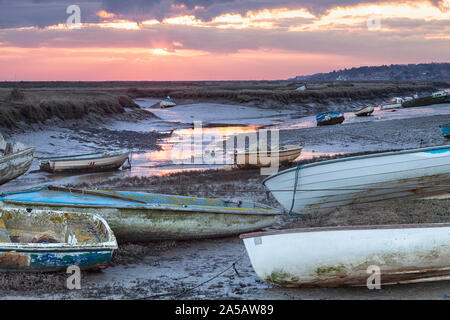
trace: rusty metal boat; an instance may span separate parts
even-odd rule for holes
[[[391,284],[446,280],[450,279],[450,223],[440,224],[396,225],[334,227],[295,229],[270,232],[263,232],[241,235],[252,265],[258,276],[268,282],[276,285],[290,287],[308,287],[363,286],[376,283],[376,277],[369,279],[372,274],[377,276],[380,284]]]
[[[0,185],[5,183],[18,177],[25,173],[30,167],[32,163],[33,159],[34,152],[34,148],[30,147],[27,147],[20,143],[13,144],[2,143],[0,142]],[[0,140],[4,140],[1,137]]]
[[[98,216],[82,213],[27,209],[0,208],[0,271],[51,271],[64,270],[70,266],[75,265],[83,269],[97,269],[107,267],[113,252],[118,247],[114,235],[105,220]]]
[[[51,173],[62,172],[93,172],[113,170],[120,168],[129,157],[130,151],[126,150],[120,150],[118,151],[114,151],[86,154],[67,156],[44,158],[39,158],[40,169]]]
[[[399,198],[425,197],[444,193],[448,191],[450,183],[450,145],[371,154],[318,162],[303,165],[282,171],[265,179],[263,183],[286,210],[300,214],[304,213],[309,209],[320,209]]]
[[[127,191],[81,190],[49,186],[40,188],[16,192],[0,194],[0,206],[54,210],[72,212],[85,212],[97,214],[104,218],[112,228],[119,242],[136,241],[175,240],[197,239],[229,236],[259,230],[275,223],[279,217],[280,211],[264,205],[251,202],[221,200],[221,199],[202,198]]]

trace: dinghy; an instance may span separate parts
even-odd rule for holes
[[[264,205],[251,202],[231,201],[216,199],[187,197],[183,196],[123,191],[89,190],[79,190],[47,186],[41,188],[4,194],[0,195],[1,205],[9,207],[30,208],[76,212],[86,212],[98,214],[104,218],[109,224],[120,242],[135,241],[176,240],[196,239],[229,236],[258,230],[269,226],[276,222],[280,211]]]
[[[325,111],[327,112],[322,112],[317,115],[316,116],[317,126],[328,125],[341,124],[344,120],[344,116],[341,112],[329,111]]]
[[[450,279],[450,224],[439,224],[396,225],[374,226],[334,227],[296,229],[248,234],[241,235],[252,265],[258,276],[268,282],[277,285],[289,287],[305,287],[322,286],[326,287],[360,285],[365,286],[369,277],[376,271],[380,276],[380,284],[409,283]]]
[[[374,107],[372,106],[367,106],[355,112],[355,115],[358,116],[370,116],[374,111]]]
[[[415,197],[424,197],[448,192],[450,181],[450,145],[442,146],[373,154],[312,163],[282,171],[265,179],[263,183],[272,193],[279,203],[288,210],[297,213],[310,209],[319,209],[398,198]]]
[[[67,156],[47,158],[39,158],[40,169],[51,173],[62,172],[75,172],[79,171],[84,172],[93,172],[113,170],[120,168],[129,157],[130,151],[126,150],[122,150],[118,151],[114,151],[97,153]]]
[[[242,169],[258,167],[270,167],[273,163],[277,163],[282,165],[287,164],[291,162],[301,155],[302,147],[295,145],[288,145],[286,146],[282,146],[277,149],[271,149],[262,151],[254,150],[256,151],[241,152],[235,153],[234,158],[234,162],[238,167]]]
[[[440,129],[443,136],[447,138],[450,138],[450,124],[446,124],[444,125],[440,125]]]
[[[380,110],[391,110],[396,109],[402,107],[403,102],[404,104],[404,99],[399,97],[395,97],[390,100],[390,102],[383,104],[382,104],[379,106]]]
[[[160,104],[160,108],[165,108],[172,107],[176,106],[176,104],[174,100],[169,96],[164,99],[160,101],[159,106]]]
[[[27,147],[20,143],[15,143],[14,145],[5,142],[0,135],[0,185],[5,183],[18,177],[25,173],[30,167],[32,163],[33,159],[34,152],[34,148],[30,147]]]
[[[76,265],[82,269],[97,269],[107,267],[111,258],[113,250],[117,249],[117,242],[107,223],[100,216],[71,212],[62,212],[43,210],[0,208],[0,270],[25,271],[49,271],[66,270],[68,266]]]

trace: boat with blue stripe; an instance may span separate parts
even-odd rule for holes
[[[61,212],[50,210],[43,210],[8,208],[2,207],[0,211],[0,271],[52,271],[65,270],[70,266],[76,265],[82,269],[101,269],[107,267],[111,259],[113,252],[117,247],[117,242],[113,233],[104,219],[98,216],[85,213],[67,212]]]
[[[338,124],[342,123],[345,119],[343,113],[335,111],[326,111],[318,114],[316,116],[317,125],[319,126],[326,125],[331,125]]]
[[[265,179],[263,183],[271,192],[280,204],[288,211],[300,214],[306,213],[310,209],[319,209],[400,198],[424,197],[438,195],[446,193],[450,190],[450,145],[404,150],[400,151],[379,153],[337,159],[306,164],[280,172]]]
[[[74,212],[85,212],[97,214],[104,218],[112,228],[119,242],[136,241],[175,240],[197,239],[229,236],[257,230],[270,226],[277,221],[280,211],[265,205],[252,202],[236,201],[208,198],[201,198],[130,191],[82,190],[51,186],[46,186],[29,190],[0,194],[1,205],[9,207],[44,209]]]

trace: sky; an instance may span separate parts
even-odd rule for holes
[[[48,81],[155,80],[260,80],[285,79],[297,76],[361,66],[437,62],[450,62],[450,0],[385,1],[331,0],[98,0],[91,1],[80,0],[0,0],[0,81],[40,80]]]

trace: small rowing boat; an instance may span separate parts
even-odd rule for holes
[[[369,277],[377,272],[379,276],[380,284],[410,283],[450,279],[450,223],[445,224],[428,224],[340,227],[334,227],[295,229],[270,232],[263,232],[241,235],[252,265],[258,276],[268,282],[276,285],[290,287],[307,287],[320,286],[325,287],[365,285],[375,283]]]
[[[30,167],[32,163],[33,159],[34,152],[34,148],[30,147],[27,147],[20,143],[17,143],[13,145],[4,141],[2,137],[0,137],[0,185],[12,180],[20,176],[26,172]]]
[[[234,154],[234,162],[238,167],[242,169],[258,167],[269,167],[276,163],[276,164],[281,165],[287,164],[293,161],[301,155],[302,147],[295,145],[288,145],[286,146],[282,146],[277,149],[271,149],[262,151],[260,150],[253,151],[239,152]]]
[[[443,136],[447,138],[450,138],[450,124],[443,124],[445,125],[440,125],[440,129]]]
[[[125,191],[89,190],[81,190],[50,186],[46,186],[41,188],[2,194],[0,196],[1,205],[8,207],[43,209],[70,212],[85,212],[98,214],[106,220],[120,242],[135,241],[178,240],[224,237],[258,230],[269,226],[276,222],[280,211],[264,205],[251,202],[235,201],[228,201],[219,199],[203,198]]]
[[[66,156],[46,158],[39,158],[40,169],[51,173],[62,172],[76,172],[80,171],[85,172],[93,172],[113,170],[120,168],[129,157],[130,151],[126,150],[122,150],[118,151],[112,151],[88,154]]]
[[[263,183],[271,192],[280,204],[289,211],[300,213],[308,209],[318,209],[349,205],[397,198],[422,197],[430,196],[447,192],[450,181],[450,145],[406,150],[400,151],[371,154],[312,163],[282,171],[265,179]]]
[[[367,106],[355,112],[355,115],[358,116],[370,116],[374,111],[374,107],[372,106]]]
[[[317,115],[316,116],[317,126],[328,125],[340,124],[341,123],[345,120],[343,113],[339,112],[331,111],[324,111],[326,112],[322,112]]]
[[[43,210],[0,208],[0,271],[51,271],[64,270],[70,266],[75,265],[83,269],[97,269],[107,267],[111,258],[113,250],[117,249],[117,242],[107,223],[100,216],[71,212],[62,212]]]
[[[169,96],[164,99],[160,101],[159,106],[160,104],[160,108],[167,108],[176,106],[176,102]]]

